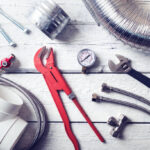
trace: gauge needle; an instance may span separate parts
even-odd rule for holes
[[[83,60],[80,61],[82,62],[91,56],[90,55],[86,56]]]

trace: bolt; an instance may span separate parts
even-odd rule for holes
[[[20,24],[20,23],[15,20],[7,14],[1,9],[0,10],[0,14],[2,15],[14,24],[19,28],[22,30],[23,30],[24,33],[29,34],[30,32],[31,31]]]
[[[8,42],[10,46],[15,47],[18,45],[14,42],[12,40],[8,35],[2,28],[1,26],[0,28],[0,32],[3,36]]]

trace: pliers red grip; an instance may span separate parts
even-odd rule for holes
[[[79,150],[79,146],[78,142],[71,129],[71,127],[69,119],[66,111],[59,95],[58,91],[64,91],[69,98],[70,99],[71,99],[82,114],[93,130],[100,140],[100,141],[104,142],[104,140],[103,138],[93,124],[81,106],[78,102],[75,96],[72,92],[69,86],[59,71],[55,65],[54,60],[53,48],[49,49],[46,48],[46,47],[42,47],[44,48],[39,49],[35,55],[34,60],[35,67],[36,67],[38,71],[42,73],[49,89],[56,105],[62,119],[64,123],[65,129],[68,136],[72,142],[75,148],[75,150]],[[42,60],[44,56],[46,53],[48,54],[46,59],[47,59],[46,65],[45,66]]]

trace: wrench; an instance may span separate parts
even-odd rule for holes
[[[120,62],[117,64],[116,64],[111,60],[109,60],[108,64],[111,71],[114,72],[126,73],[134,78],[145,85],[146,86],[150,88],[150,78],[149,78],[141,73],[137,71],[131,67],[131,60],[130,60],[127,58],[121,55],[116,54],[118,55],[115,56],[119,59]]]

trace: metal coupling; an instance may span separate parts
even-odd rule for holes
[[[56,3],[51,0],[45,0],[43,1],[35,7],[33,12],[32,13],[29,17],[29,18],[33,24],[34,24],[43,32],[49,37],[52,39],[55,39],[58,34],[63,30],[68,23],[70,19],[69,17],[62,8],[57,5]]]

